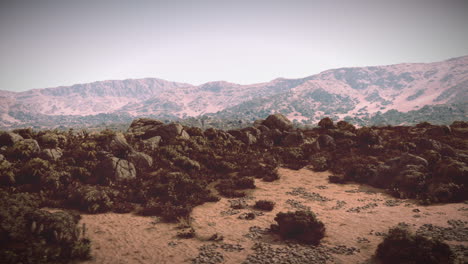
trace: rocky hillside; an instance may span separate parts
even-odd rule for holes
[[[458,120],[466,118],[466,103],[468,99],[468,55],[440,62],[430,63],[402,64],[373,67],[333,69],[301,79],[276,79],[270,82],[250,85],[242,85],[221,81],[208,83],[197,86],[151,78],[119,81],[106,81],[62,87],[32,90],[20,93],[0,91],[0,127],[38,126],[47,127],[62,125],[69,126],[75,124],[93,124],[118,120],[124,122],[138,116],[154,117],[174,120],[205,115],[215,118],[250,121],[265,117],[272,113],[281,112],[294,121],[304,124],[313,124],[325,116],[352,121],[358,124],[373,124],[379,121],[373,118],[377,115],[384,115],[390,110],[396,111],[402,116],[385,121],[390,124],[413,123],[423,121],[450,122],[454,120],[449,114],[438,118],[426,112],[413,112],[408,116],[408,111],[419,111],[425,106],[450,107]]]

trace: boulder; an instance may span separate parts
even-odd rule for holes
[[[43,149],[41,153],[41,157],[46,160],[55,161],[61,158],[63,154],[62,150],[59,148],[56,148],[52,149]]]
[[[182,139],[186,140],[190,140],[190,135],[184,130],[183,130],[179,137]]]
[[[110,163],[112,170],[111,172],[112,174],[111,178],[117,181],[128,180],[136,178],[136,170],[134,165],[130,162],[126,160],[120,159],[116,157],[112,157],[108,162]]]
[[[243,142],[244,144],[251,145],[256,143],[257,142],[257,138],[249,132],[248,131],[240,130],[231,130],[227,132],[238,140]]]
[[[147,118],[138,118],[133,121],[130,126],[128,130],[128,133],[130,133],[138,137],[143,135],[149,130],[154,129],[164,124],[164,123],[158,120]]]
[[[142,141],[143,148],[146,150],[150,151],[154,151],[158,148],[162,138],[160,136],[156,136]]]
[[[23,137],[15,133],[11,132],[4,132],[0,134],[0,146],[11,146],[20,141],[23,140]]]
[[[294,146],[299,146],[303,144],[305,142],[303,133],[299,131],[295,132],[287,132],[284,138],[282,139],[281,144],[281,145],[289,147]]]
[[[132,151],[132,148],[128,143],[126,139],[122,133],[116,133],[116,134],[110,143],[110,149],[113,154],[118,157],[125,157],[128,152]]]
[[[133,151],[127,157],[129,161],[135,165],[136,165],[137,168],[142,169],[146,169],[150,168],[153,164],[153,160],[152,157],[144,153],[140,152]]]
[[[283,115],[281,114],[276,114],[268,116],[266,120],[264,120],[262,124],[266,126],[271,129],[278,129],[281,131],[288,130],[292,128],[293,126],[292,122]]]

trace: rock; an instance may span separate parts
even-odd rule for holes
[[[281,131],[288,130],[292,128],[293,126],[292,122],[283,115],[281,114],[275,114],[267,117],[267,119],[261,123],[271,129],[278,129]]]
[[[132,151],[132,148],[128,143],[126,139],[122,133],[116,133],[116,134],[110,143],[110,149],[113,154],[118,157],[125,157],[128,152]]]
[[[158,120],[146,118],[138,118],[133,121],[130,126],[128,130],[128,133],[130,133],[138,137],[139,136],[143,136],[147,131],[155,128],[164,124],[164,123]]]
[[[186,140],[190,140],[190,136],[184,129],[180,135],[180,138]]]
[[[140,152],[132,151],[126,158],[138,168],[141,169],[146,169],[150,168],[153,164],[153,160],[152,157],[144,153]]]
[[[133,164],[130,162],[126,160],[121,159],[114,157],[112,160],[114,172],[114,179],[118,181],[123,180],[133,179],[136,178],[136,170]]]
[[[390,166],[395,169],[399,170],[405,166],[408,165],[421,165],[425,167],[429,166],[428,165],[428,161],[422,157],[406,153],[401,156],[387,161],[386,165]]]
[[[15,133],[11,132],[4,132],[0,134],[0,146],[11,146],[17,142],[23,140],[23,137]]]
[[[103,177],[105,181],[119,181],[128,180],[136,178],[137,173],[134,165],[129,161],[112,156],[112,154],[106,152],[102,152],[98,154],[101,161],[101,163],[98,167],[98,173]]]
[[[161,136],[164,140],[166,140],[174,138],[181,135],[183,130],[183,126],[180,124],[175,123],[171,123],[171,124],[161,126],[157,128],[157,135]]]
[[[300,145],[304,144],[304,136],[302,132],[298,131],[296,132],[292,132],[286,133],[286,136],[282,139],[281,144],[284,146],[290,147],[293,146],[302,146]]]
[[[46,149],[42,150],[41,157],[46,160],[55,161],[61,158],[63,154],[62,150],[59,148],[56,148],[52,149]]]
[[[162,138],[160,136],[156,136],[142,141],[143,148],[146,150],[150,151],[154,151],[158,148]]]
[[[1,161],[5,160],[5,156],[2,154],[0,154],[0,161]]]

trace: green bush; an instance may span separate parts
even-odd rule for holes
[[[402,263],[429,264],[450,263],[454,263],[454,257],[450,248],[447,244],[437,240],[429,239],[423,236],[411,234],[406,228],[398,226],[390,229],[387,235],[382,243],[378,245],[376,252],[377,258],[385,264]]]
[[[281,212],[277,214],[274,220],[278,223],[278,229],[279,233],[283,238],[288,239],[296,239],[301,242],[314,245],[318,244],[325,234],[325,227],[323,223],[319,220],[313,212],[309,211],[300,210],[295,212],[289,212],[285,213]]]

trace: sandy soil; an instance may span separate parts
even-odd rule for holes
[[[130,214],[115,214],[83,215],[82,222],[86,224],[87,232],[92,242],[92,250],[93,260],[86,263],[189,263],[198,256],[200,246],[216,244],[225,246],[211,250],[223,255],[223,263],[242,263],[249,254],[253,254],[252,246],[257,242],[265,242],[277,248],[286,244],[273,234],[263,234],[261,238],[256,238],[249,229],[254,226],[264,229],[269,228],[271,224],[276,223],[273,219],[278,212],[293,211],[301,207],[310,207],[326,225],[326,237],[321,241],[324,246],[330,248],[342,245],[351,250],[349,255],[341,253],[332,253],[332,259],[326,261],[332,263],[358,263],[369,262],[377,246],[382,240],[381,234],[402,221],[415,230],[423,224],[431,224],[448,228],[447,220],[457,220],[468,221],[468,205],[463,203],[426,206],[418,205],[414,200],[397,200],[378,189],[356,184],[339,185],[328,183],[329,172],[316,173],[304,168],[298,171],[280,169],[281,179],[271,183],[256,181],[257,188],[248,192],[249,197],[245,200],[249,206],[239,210],[230,209],[230,199],[223,198],[218,203],[207,203],[194,209],[192,213],[192,225],[196,232],[196,237],[191,239],[177,239],[178,225],[159,222],[156,217],[143,217]],[[261,213],[252,208],[255,200],[266,199],[275,201],[276,205],[274,211]],[[253,220],[239,219],[239,215],[247,212],[255,212],[259,215]],[[222,242],[207,241],[214,233],[224,237]],[[449,242],[468,246],[468,241],[458,242]]]

